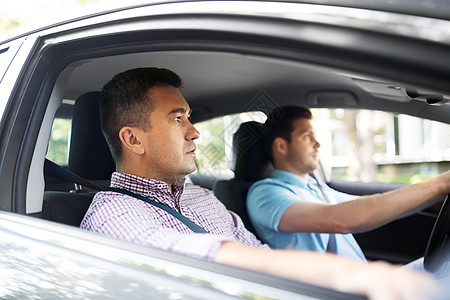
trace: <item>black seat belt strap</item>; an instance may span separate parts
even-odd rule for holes
[[[184,224],[189,228],[195,233],[208,233],[206,230],[195,223],[191,220],[169,207],[163,204],[148,198],[124,189],[115,188],[111,187],[104,187],[98,186],[90,182],[70,171],[47,159],[45,159],[44,170],[45,168],[45,173],[59,179],[69,182],[73,182],[78,184],[84,186],[100,191],[110,191],[127,195],[141,200],[145,202],[155,206],[165,211],[170,214]]]
[[[44,173],[58,179],[68,182],[74,183],[91,188],[95,190],[102,190],[103,188],[92,183],[88,181],[74,173],[68,170],[53,162],[46,158],[44,165]]]
[[[112,187],[108,187],[103,190],[110,191],[127,195],[141,200],[145,202],[155,206],[165,211],[173,216],[183,223],[195,233],[208,233],[206,230],[195,223],[194,222],[173,209],[163,204],[148,198],[132,192],[125,189],[116,188]]]
[[[329,233],[329,238],[327,246],[326,252],[333,253],[337,253],[337,246],[336,235],[333,233]],[[310,175],[315,181],[319,190],[320,190],[322,196],[324,201],[328,203],[331,203],[325,192],[324,192],[318,179],[312,172]]]

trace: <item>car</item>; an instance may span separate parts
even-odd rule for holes
[[[252,120],[262,122],[269,110],[281,105],[301,105],[313,109],[323,143],[323,166],[316,176],[337,190],[355,194],[368,194],[390,190],[403,185],[359,177],[356,182],[347,180],[351,161],[373,167],[370,172],[384,175],[404,171],[433,176],[450,168],[450,8],[442,1],[399,1],[366,1],[159,1],[107,11],[59,23],[8,38],[0,42],[0,242],[1,298],[159,298],[226,299],[230,298],[317,299],[365,299],[359,295],[348,294],[122,241],[81,230],[78,226],[95,192],[95,186],[107,184],[114,167],[99,128],[97,100],[103,85],[116,73],[136,67],[149,66],[165,67],[178,73],[184,80],[182,92],[192,108],[192,121],[200,130],[198,170],[188,179],[214,192],[229,209],[236,210],[246,222],[245,193],[252,181],[236,177],[231,170],[233,153],[232,137],[240,123]],[[450,214],[443,197],[434,206],[356,237],[368,259],[405,264],[424,255],[438,267],[443,263],[433,253],[444,254]],[[360,142],[374,145],[368,156],[358,147],[350,161],[344,154],[352,153],[350,132],[368,133],[367,125],[380,124],[377,133],[366,136]],[[344,130],[349,124],[357,128],[352,131]]]

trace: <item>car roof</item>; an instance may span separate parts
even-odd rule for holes
[[[450,20],[450,7],[446,0],[429,0],[425,1],[417,0],[380,0],[376,1],[368,0],[311,0],[307,1],[301,0],[272,0],[266,2],[276,2],[313,4],[317,4],[335,7],[359,8],[363,9],[398,13],[407,15],[411,15],[427,17],[445,20]],[[111,3],[110,9],[105,10],[103,7],[89,6],[94,8],[83,10],[79,16],[70,17],[51,24],[43,25],[36,27],[33,23],[32,27],[26,27],[7,35],[0,43],[4,43],[27,35],[74,22],[121,11],[147,6],[163,4],[190,2],[194,0],[149,0],[144,2],[140,0],[131,0],[124,3]],[[234,0],[209,0],[206,2],[237,2]],[[262,2],[259,0],[245,0],[247,1]]]
[[[363,9],[386,11],[391,12],[402,13],[411,15],[424,16],[449,20],[450,18],[450,7],[447,0],[431,0],[427,1],[419,0],[379,0],[375,1],[371,0],[336,0],[332,1],[328,0],[316,0],[314,1],[296,1],[299,2],[306,2],[322,4],[326,4],[346,7],[365,8]]]

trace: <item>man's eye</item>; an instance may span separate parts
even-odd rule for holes
[[[174,119],[177,123],[181,123],[181,116],[177,117]]]

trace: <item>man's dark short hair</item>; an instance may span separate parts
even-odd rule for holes
[[[307,119],[312,119],[312,114],[310,110],[306,108],[298,106],[282,106],[274,109],[270,112],[266,121],[264,125],[265,129],[265,133],[263,136],[263,142],[266,153],[272,162],[273,164],[272,146],[275,138],[280,137],[290,142],[291,140],[291,134],[294,129],[293,126],[293,122],[298,119],[302,118]]]
[[[100,102],[100,118],[102,131],[109,146],[111,153],[116,164],[119,162],[122,156],[122,146],[119,137],[119,131],[126,126],[136,127],[146,131],[150,129],[151,125],[148,119],[149,114],[154,110],[154,102],[152,98],[148,93],[149,89],[160,86],[171,86],[176,88],[180,88],[182,84],[181,78],[173,72],[167,69],[150,67],[148,68],[138,68],[125,71],[114,76],[102,89],[103,98]]]

